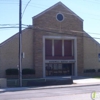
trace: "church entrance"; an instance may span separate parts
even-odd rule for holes
[[[66,63],[62,64],[58,63],[60,64],[57,64],[53,63],[55,64],[49,63],[47,63],[45,68],[46,72],[46,76],[71,76],[75,73],[73,73],[73,67],[74,69],[73,65],[75,64],[71,63]]]

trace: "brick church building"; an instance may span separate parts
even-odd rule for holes
[[[98,55],[100,52],[100,44],[96,41],[87,33],[83,30],[83,19],[81,18],[62,3],[58,1],[58,3],[49,8],[37,15],[32,18],[32,25],[22,31],[22,51],[24,52],[25,56],[26,57],[22,59],[22,69],[24,68],[28,68],[35,69],[35,77],[62,76],[77,76],[84,75],[83,71],[86,69],[94,69],[98,70],[100,65],[100,63],[98,59]],[[0,45],[0,77],[5,77],[5,70],[11,68],[17,68],[18,64],[19,44],[19,33],[18,33],[13,36],[2,43]]]

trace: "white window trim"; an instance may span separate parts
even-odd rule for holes
[[[54,56],[54,39],[52,39],[52,56]]]
[[[62,39],[62,56],[64,56],[64,39]]]
[[[72,40],[72,56],[74,56],[74,46],[73,48],[74,44],[74,40]]]
[[[45,39],[54,39],[52,40],[56,39],[67,40],[74,40],[73,43],[74,41],[73,46],[74,44],[74,49],[73,47],[74,51],[73,54],[75,58],[74,61],[75,59],[75,76],[77,76],[77,71],[78,73],[77,68],[77,37],[63,36],[43,36],[43,77],[45,78],[46,77],[45,70],[45,65],[46,61],[45,56]],[[54,49],[52,49],[53,51],[54,53]]]
[[[56,20],[59,22],[65,21],[64,20],[65,18],[63,14],[62,13],[57,13],[56,16]],[[60,21],[59,21],[57,17],[59,14],[61,14],[63,17],[64,18]]]

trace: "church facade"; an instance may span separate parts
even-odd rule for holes
[[[32,18],[32,25],[22,31],[22,50],[25,55],[25,58],[22,58],[22,69],[25,68],[30,68],[35,69],[35,77],[46,77],[53,76],[51,77],[58,76],[82,76],[85,69],[93,69],[98,70],[100,65],[100,63],[98,59],[98,55],[100,52],[100,44],[96,41],[87,33],[83,30],[83,19],[81,18],[72,11],[62,3],[58,1],[58,3],[37,15]],[[2,43],[0,45],[0,77],[5,77],[5,70],[11,68],[17,68],[18,64],[19,46],[19,35],[18,33],[13,36]]]

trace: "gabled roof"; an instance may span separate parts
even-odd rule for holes
[[[100,43],[93,38],[92,36],[87,33],[88,32],[83,31],[84,33],[84,35],[87,35],[87,38],[91,38],[91,40],[92,40],[97,44],[100,46]],[[85,36],[84,36],[84,37],[85,37]]]
[[[45,10],[37,15],[31,18],[36,18],[44,14],[50,10],[52,10],[54,8],[59,5],[63,6],[65,9],[72,13],[72,15],[76,16],[79,20],[83,21],[83,19],[76,14],[66,6],[61,2],[59,2],[49,8]]]
[[[7,39],[1,43],[0,44],[0,48],[2,46],[13,38],[17,36],[18,34],[19,36],[19,32],[16,33],[12,36]],[[32,27],[32,25],[29,25],[28,27],[22,30],[22,34],[24,34],[24,31],[28,29],[31,29]]]

